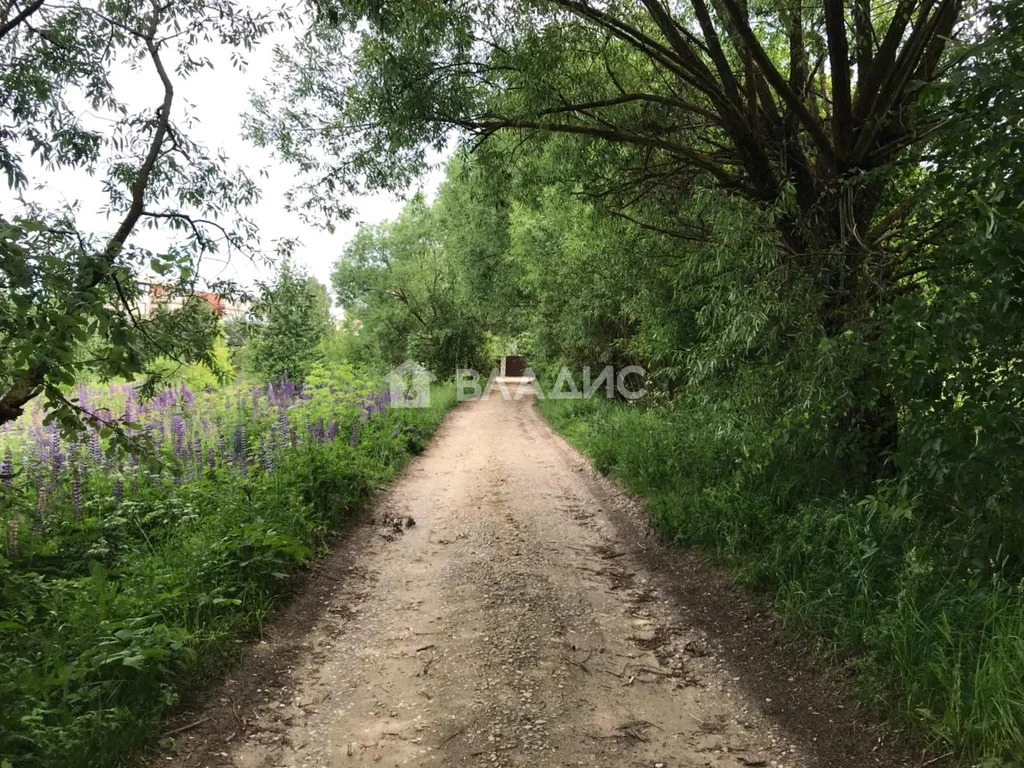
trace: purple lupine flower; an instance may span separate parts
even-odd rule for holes
[[[355,448],[359,445],[360,432],[359,423],[357,422],[353,425],[352,434],[350,440],[350,447]]]
[[[98,464],[102,462],[103,456],[98,430],[92,429],[90,436],[90,453],[93,460]]]
[[[246,432],[243,422],[237,422],[234,437],[234,450],[235,462],[244,477],[248,475],[248,445]]]
[[[55,478],[59,477],[65,467],[65,456],[61,448],[60,435],[58,431],[54,430],[51,440],[51,444],[50,455],[52,471]]]
[[[187,384],[182,384],[181,391],[181,398],[185,403],[187,408],[192,409],[195,404],[195,396],[187,386]]]
[[[49,442],[43,429],[41,426],[34,426],[32,430],[32,434],[37,461],[41,465],[49,463],[49,452],[48,450]]]
[[[333,442],[337,439],[339,431],[339,427],[336,421],[332,420],[327,432],[326,438],[328,442]]]
[[[8,531],[7,546],[8,552],[11,557],[16,557],[19,553],[19,520],[13,519],[8,521]]]
[[[267,472],[270,473],[274,471],[274,447],[272,441],[268,441],[264,447],[264,465]]]
[[[4,460],[0,468],[0,480],[2,480],[3,485],[9,488],[13,487],[13,476],[14,472],[13,455],[9,446],[5,452]]]
[[[37,494],[37,522],[33,527],[33,532],[40,534],[43,532],[46,519],[48,515],[48,489],[45,487],[39,487]]]
[[[176,415],[172,418],[171,427],[174,451],[177,459],[184,459],[186,454],[185,427],[184,421],[180,416]]]
[[[278,422],[281,438],[283,443],[288,438],[289,432],[289,422],[287,410],[283,407],[279,409]]]
[[[83,500],[81,476],[78,467],[76,466],[73,473],[72,480],[72,498],[74,510],[74,519],[81,520],[83,516]]]
[[[122,478],[118,477],[113,486],[112,491],[112,495],[116,505],[120,507],[123,501],[124,491],[124,486]]]
[[[197,437],[194,442],[195,476],[197,480],[202,478],[203,460],[203,446],[201,438]]]

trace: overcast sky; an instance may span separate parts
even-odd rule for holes
[[[176,83],[175,120],[180,122],[186,110],[195,122],[187,132],[193,140],[213,150],[223,148],[232,163],[245,167],[262,188],[262,200],[248,212],[260,227],[262,249],[270,253],[275,239],[297,238],[300,242],[293,259],[306,267],[317,279],[329,287],[331,266],[361,223],[374,223],[396,216],[404,201],[392,195],[377,194],[353,197],[348,201],[355,212],[350,220],[338,224],[333,234],[304,224],[298,214],[286,211],[284,194],[294,182],[295,169],[276,161],[270,151],[257,148],[242,138],[241,114],[249,109],[250,93],[261,89],[264,79],[272,73],[274,44],[287,45],[296,33],[283,30],[261,41],[252,52],[243,52],[248,63],[244,73],[230,65],[230,47],[208,46],[202,50],[215,65]],[[108,234],[117,226],[101,212],[105,201],[102,189],[102,174],[92,177],[85,173],[45,172],[30,162],[25,165],[32,186],[41,185],[26,194],[26,198],[48,205],[80,201],[79,228],[91,232]],[[126,65],[115,69],[115,88],[130,107],[142,110],[157,104],[160,85],[151,67],[134,72]],[[201,271],[206,279],[233,278],[251,287],[257,280],[269,277],[270,270],[238,255],[228,265],[206,260]],[[132,242],[154,250],[162,250],[170,243],[170,235],[141,232]],[[422,179],[420,187],[432,198],[443,175],[439,167]],[[10,212],[11,195],[2,196]],[[267,178],[258,178],[259,169],[266,169]],[[254,0],[253,7],[265,5]]]

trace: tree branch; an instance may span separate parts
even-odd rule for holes
[[[671,228],[662,227],[641,221],[623,212],[611,210],[608,212],[613,216],[632,223],[638,227],[686,241],[693,242],[705,243],[709,242],[709,237],[706,233],[702,234],[694,234]]]
[[[24,8],[21,12],[11,19],[0,26],[0,40],[4,37],[32,15],[39,11],[44,4],[45,0],[35,0]]]
[[[836,152],[841,161],[846,155],[852,142],[852,127],[851,84],[849,65],[849,50],[846,32],[845,12],[842,0],[825,0],[824,6],[825,24],[827,34],[833,98],[833,138],[836,148]]]
[[[739,185],[739,181],[711,159],[708,155],[663,139],[627,132],[570,123],[551,123],[529,119],[486,114],[477,119],[454,120],[454,124],[467,129],[490,135],[505,129],[532,129],[546,132],[579,135],[609,141],[659,149],[686,161],[716,177],[724,185],[734,189]]]
[[[761,46],[749,25],[745,23],[742,13],[735,0],[721,0],[737,28],[737,32],[751,53],[769,83],[787,105],[810,136],[827,166],[834,171],[837,169],[836,153],[818,118],[810,113],[800,97],[787,83]]]
[[[174,92],[172,83],[163,64],[158,47],[154,40],[159,21],[159,11],[154,2],[154,11],[145,43],[149,55],[163,86],[163,100],[157,111],[156,124],[148,150],[130,189],[132,202],[127,213],[113,236],[108,241],[99,263],[93,261],[89,269],[82,275],[75,292],[66,302],[69,314],[77,312],[79,303],[87,300],[87,294],[108,279],[110,269],[144,212],[145,194],[168,131]],[[52,367],[52,362],[45,354],[50,345],[44,344],[41,357],[24,371],[14,376],[12,383],[0,399],[0,424],[15,420],[22,415],[25,405],[39,394]]]

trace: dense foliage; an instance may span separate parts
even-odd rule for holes
[[[272,382],[287,378],[300,383],[304,381],[317,363],[322,361],[321,345],[330,326],[330,301],[325,288],[287,260],[279,266],[274,282],[264,288],[257,309],[257,321],[252,330],[249,369],[264,381]]]
[[[464,278],[458,251],[452,244],[462,222],[445,222],[443,204],[428,208],[420,196],[411,201],[396,221],[360,230],[335,265],[332,280],[337,300],[345,307],[348,318],[359,325],[355,358],[371,365],[397,366],[409,359],[421,363],[443,377],[451,377],[457,367],[483,368],[485,339],[478,309],[480,303],[470,294],[470,282]]]
[[[411,452],[420,451],[455,397],[452,389],[437,388],[430,409],[392,409],[379,389],[342,368],[328,373],[313,370],[302,389],[287,380],[264,387],[194,393],[186,387],[166,391],[150,402],[140,401],[134,389],[123,386],[75,393],[83,406],[104,419],[119,414],[132,430],[149,432],[160,453],[155,457],[128,455],[94,429],[66,441],[53,426],[45,426],[38,406],[0,433],[0,454],[8,478],[0,488],[0,513],[5,539],[0,556],[0,764],[18,766],[80,766],[85,753],[90,765],[113,765],[154,733],[161,720],[187,692],[200,689],[205,675],[238,653],[237,639],[260,630],[275,599],[286,592],[295,572],[325,548],[328,536],[353,517],[371,491],[393,476]]]
[[[252,182],[191,142],[175,122],[175,83],[204,67],[194,47],[208,39],[246,48],[269,24],[226,1],[168,3],[9,2],[0,21],[0,165],[26,204],[0,225],[0,419],[11,454],[0,471],[9,547],[1,561],[0,757],[58,766],[85,746],[112,756],[146,731],[125,728],[139,710],[157,714],[236,631],[256,624],[287,573],[423,437],[441,411],[366,414],[364,387],[325,379],[319,361],[343,357],[383,370],[411,358],[447,377],[459,365],[488,369],[497,350],[526,351],[536,371],[639,363],[649,371],[645,404],[545,403],[547,414],[605,468],[644,493],[664,531],[727,559],[831,652],[856,668],[867,698],[946,750],[1013,764],[1024,761],[1024,528],[1019,488],[1024,487],[1024,278],[1019,245],[1024,223],[1024,7],[1009,0],[895,0],[600,2],[589,0],[317,0],[315,17],[295,47],[278,50],[278,72],[247,124],[252,137],[296,164],[303,182],[292,201],[333,224],[356,189],[404,189],[452,141],[460,144],[436,201],[414,196],[397,220],[361,230],[336,263],[331,282],[347,316],[342,333],[329,327],[321,289],[287,265],[264,293],[260,318],[233,325],[218,353],[219,326],[199,304],[143,318],[133,312],[140,270],[150,268],[176,293],[192,290],[198,257],[219,245],[244,246],[254,229],[233,214],[257,195]],[[306,379],[304,393],[165,395],[151,404],[115,390],[100,401],[73,386],[84,376],[190,375],[181,362],[216,362],[229,348],[238,367],[265,380]],[[34,153],[52,167],[106,171],[114,231],[103,237],[77,229],[74,209],[47,210],[31,201],[27,157]],[[111,67],[124,58],[152,70],[159,109],[135,114],[113,89]],[[182,242],[152,254],[130,244],[139,226],[169,226]],[[129,459],[113,428],[160,453]],[[41,393],[61,434],[24,409]]]

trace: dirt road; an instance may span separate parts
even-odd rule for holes
[[[772,700],[743,689],[744,677],[662,585],[666,574],[653,574],[644,559],[655,538],[624,540],[613,519],[634,502],[601,478],[547,426],[528,399],[509,402],[497,398],[463,404],[450,415],[428,451],[416,460],[377,505],[376,522],[353,532],[218,693],[205,713],[192,713],[175,735],[176,747],[153,764],[183,766],[534,766],[705,766],[712,767],[825,765],[812,736],[795,738],[770,715]],[[839,765],[875,765],[875,759],[846,758]],[[410,517],[416,524],[383,522]]]

